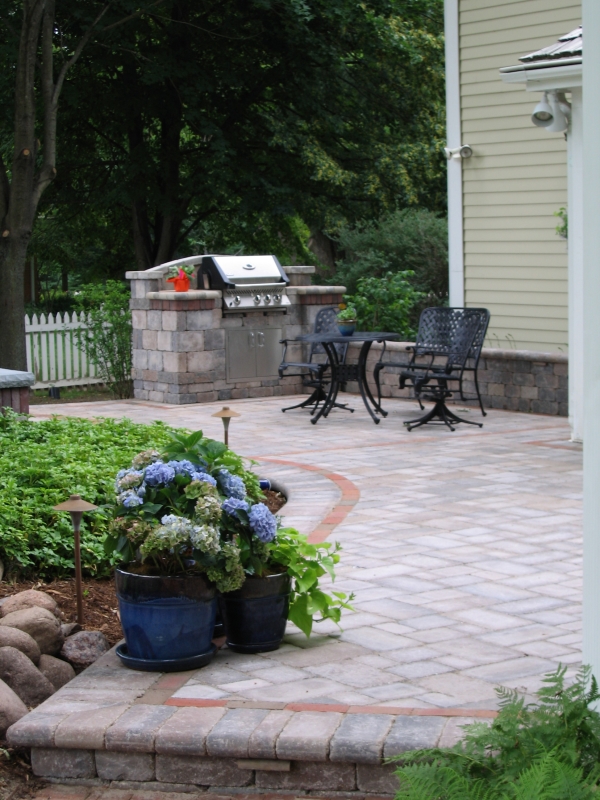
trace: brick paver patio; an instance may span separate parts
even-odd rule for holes
[[[169,676],[169,687],[153,688],[138,702],[196,706],[233,704],[234,698],[272,709],[302,703],[403,709],[495,708],[497,684],[535,691],[543,675],[562,662],[574,671],[581,661],[581,447],[570,442],[567,421],[559,418],[490,411],[482,430],[466,425],[453,432],[431,425],[408,434],[401,423],[418,415],[415,402],[386,400],[389,417],[375,427],[357,397],[345,395],[355,413],[338,410],[314,427],[305,411],[281,413],[281,398],[229,402],[242,416],[231,423],[231,446],[243,455],[260,461],[259,474],[284,482],[292,494],[284,519],[318,540],[339,540],[344,548],[335,587],[355,593],[355,612],[343,615],[343,631],[328,623],[318,627],[309,641],[290,624],[285,643],[278,652],[249,657],[222,650],[210,666],[192,675]],[[222,404],[175,407],[134,401],[33,406],[33,416],[63,415],[127,417],[142,423],[157,419],[222,438],[221,420],[210,417]],[[481,419],[473,409],[464,414]]]

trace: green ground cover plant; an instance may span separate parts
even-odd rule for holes
[[[99,511],[85,515],[82,527],[82,559],[84,573],[97,576],[109,573],[113,559],[105,554],[104,546],[109,520],[107,505],[113,503],[114,487],[114,474],[138,452],[153,447],[161,449],[170,440],[168,427],[161,423],[146,425],[133,423],[128,420],[59,418],[36,422],[7,410],[0,416],[0,558],[4,563],[8,577],[23,577],[35,575],[45,578],[64,576],[73,572],[73,532],[68,514],[54,512],[52,507],[68,498],[71,493],[79,493],[86,500],[100,506]]]
[[[596,681],[589,667],[582,668],[572,685],[566,686],[566,667],[560,667],[544,678],[545,685],[537,694],[537,702],[529,703],[514,690],[498,689],[501,710],[491,725],[481,722],[466,727],[464,739],[451,749],[436,749],[415,751],[401,755],[402,765],[397,771],[401,786],[395,800],[590,800],[597,797],[600,778],[600,715],[595,708],[600,697]]]

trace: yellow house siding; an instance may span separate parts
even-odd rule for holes
[[[460,61],[462,142],[472,146],[474,157],[463,161],[463,208],[465,305],[489,307],[491,318],[488,345],[547,351],[567,350],[567,245],[554,231],[559,221],[553,213],[567,204],[567,164],[566,143],[563,134],[550,134],[532,125],[530,115],[540,95],[525,91],[523,84],[504,85],[498,71],[500,67],[517,64],[520,56],[550,44],[581,23],[581,3],[559,0],[460,0]]]

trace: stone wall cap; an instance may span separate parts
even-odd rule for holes
[[[31,387],[35,382],[35,375],[31,372],[15,370],[12,370],[0,368],[0,388],[4,388]]]
[[[218,299],[222,298],[222,292],[217,290],[190,290],[186,292],[165,291],[151,292],[146,293],[146,298],[150,300],[163,300],[176,301]]]
[[[481,354],[481,358],[505,360],[513,360],[537,362],[560,363],[568,363],[568,354],[564,353],[492,348],[483,347]],[[409,347],[414,346],[414,342],[408,341],[392,341],[387,343],[386,351],[405,351]],[[380,343],[373,343],[373,349],[380,349],[384,346]],[[363,343],[351,342],[350,347],[361,347]]]
[[[284,271],[288,274],[313,274],[316,272],[316,268],[313,266],[306,266],[295,265],[291,266],[283,266]]]
[[[310,285],[308,286],[290,286],[287,290],[288,294],[305,295],[345,294],[347,288],[343,286],[320,286]]]

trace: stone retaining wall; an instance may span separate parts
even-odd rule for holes
[[[4,369],[0,369],[0,413],[2,408],[11,408],[14,412],[25,414],[29,413],[29,405],[30,387],[35,383],[35,377],[32,373],[20,371]]]
[[[553,415],[568,416],[568,358],[565,354],[483,348],[479,365],[478,379],[484,407]],[[383,360],[391,364],[381,373],[382,393],[384,397],[413,397],[412,389],[399,390],[399,375],[403,366],[409,362],[410,354],[406,349],[410,342],[389,342]],[[476,405],[473,380],[465,379],[464,384],[465,391],[471,399],[463,400],[457,395],[454,401],[460,404]],[[372,347],[368,366],[371,371],[381,352],[381,344]],[[351,345],[347,360],[354,362],[358,360],[359,345]],[[351,383],[347,385],[350,391],[358,391],[357,386]]]

